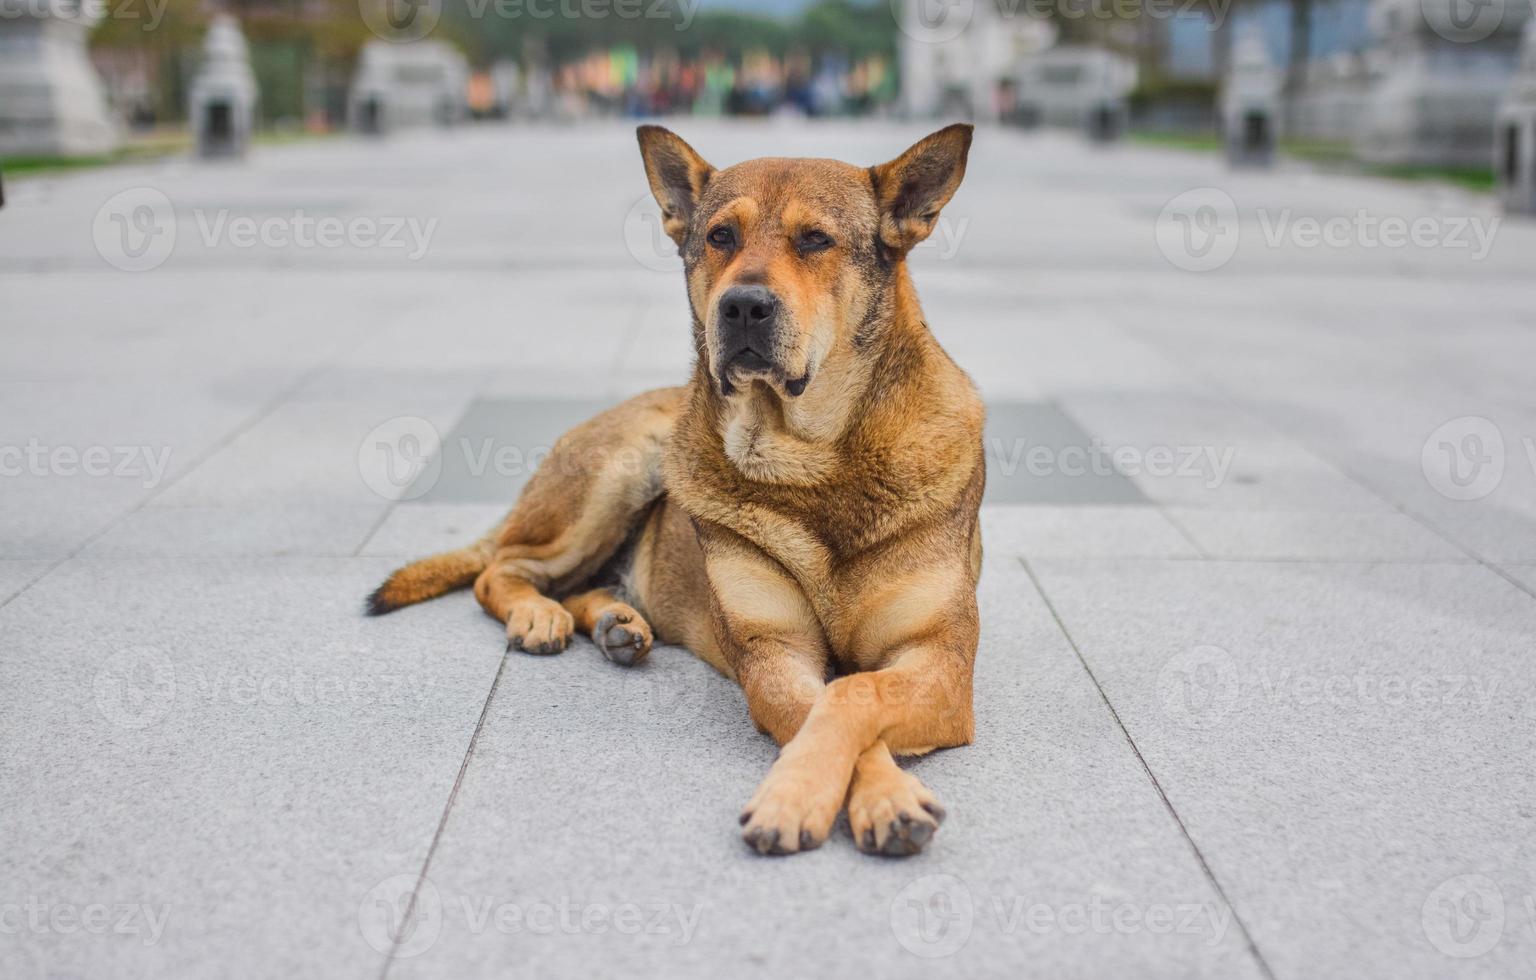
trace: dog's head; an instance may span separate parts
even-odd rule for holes
[[[908,251],[927,237],[963,178],[973,129],[968,125],[953,125],[923,139],[890,163],[864,168],[829,160],[764,158],[716,171],[677,135],[659,126],[641,126],[638,133],[647,176],[662,213],[665,231],[678,245],[685,263],[688,291],[709,375],[720,394],[730,396],[759,381],[786,399],[800,397],[831,357],[867,342],[889,314],[889,289]]]

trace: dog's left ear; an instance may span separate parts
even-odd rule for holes
[[[968,124],[954,124],[925,137],[894,160],[870,169],[880,213],[880,239],[886,247],[902,255],[928,237],[933,229],[940,211],[950,200],[963,179],[974,128]]]
[[[638,128],[637,135],[649,183],[663,215],[663,229],[681,247],[687,234],[688,224],[714,168],[677,135],[661,126],[643,125]]]

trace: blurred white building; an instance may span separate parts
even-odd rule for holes
[[[82,156],[108,153],[117,147],[121,138],[117,120],[110,114],[100,80],[86,54],[86,36],[101,12],[101,6],[69,0],[0,0],[0,156]]]
[[[1468,4],[1461,0],[1374,0],[1371,15],[1376,47],[1370,56],[1371,80],[1356,143],[1357,153],[1368,162],[1398,165],[1487,167],[1493,150],[1495,116],[1517,66],[1520,31],[1531,13],[1529,2]]]
[[[436,125],[451,125],[464,119],[467,114],[468,65],[463,55],[453,46],[441,41],[420,40],[407,43],[369,42],[361,51],[357,70],[349,97],[349,122],[352,128],[368,133],[382,133],[397,129]]]
[[[1006,15],[993,0],[892,0],[898,19],[903,111],[913,117],[967,118],[995,122],[1005,110],[1006,91],[1016,78],[1020,62],[1050,47],[1056,39],[1056,27],[1047,21],[1028,16],[1021,5],[1012,5]]]
[[[1092,113],[1105,111],[1106,107],[1123,113],[1124,101],[1137,85],[1138,69],[1132,60],[1107,49],[1089,46],[1062,46],[1052,48],[1022,60],[1016,69],[1017,97],[1020,115],[1046,126],[1086,127]]]

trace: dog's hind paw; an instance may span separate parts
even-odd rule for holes
[[[642,617],[627,606],[614,606],[601,613],[591,631],[591,636],[595,644],[608,660],[623,666],[633,666],[647,656],[653,641],[651,630]]]

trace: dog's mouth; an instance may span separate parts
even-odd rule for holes
[[[738,385],[755,381],[762,381],[774,387],[780,387],[789,397],[799,397],[810,383],[812,373],[809,365],[804,374],[797,378],[788,378],[784,369],[760,352],[749,346],[741,349],[727,359],[717,373],[722,395],[729,396],[738,391]]]

